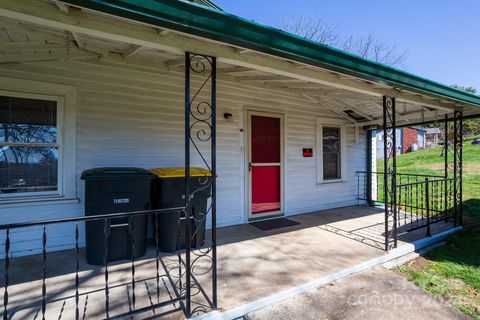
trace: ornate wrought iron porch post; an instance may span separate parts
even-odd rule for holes
[[[453,148],[454,158],[454,225],[462,224],[463,216],[463,200],[462,179],[463,171],[462,173],[463,161],[463,115],[461,111],[455,111],[453,116],[454,124],[454,144]]]
[[[445,119],[444,126],[445,124],[444,133],[444,178],[447,179],[449,178],[449,132],[448,128],[449,116],[448,114],[445,115]],[[445,215],[448,215],[449,207],[448,209],[449,201],[449,189],[448,191],[449,184],[447,180],[445,180],[444,187],[444,205]]]
[[[185,53],[185,60],[185,201],[186,210],[185,238],[185,300],[186,304],[185,309],[187,318],[203,313],[209,312],[217,307],[216,228],[216,58],[199,54]],[[205,209],[195,201],[196,197],[203,197],[207,195],[210,199],[210,203]],[[205,226],[210,226],[211,232],[203,239],[204,230]],[[202,167],[201,169],[193,169],[193,166]]]
[[[385,250],[387,251],[397,247],[397,221],[396,188],[396,129],[395,98],[384,96],[383,99],[383,111],[384,153],[384,191],[385,213]]]

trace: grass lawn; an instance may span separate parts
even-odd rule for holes
[[[435,295],[440,295],[460,310],[480,320],[480,146],[472,145],[469,141],[465,142],[463,156],[464,175],[463,186],[464,220],[465,230],[449,238],[446,245],[438,247],[432,250],[425,256],[398,267],[399,272],[419,286]],[[440,156],[442,148],[436,148],[402,155],[397,158],[397,172],[402,173],[435,174],[443,174],[444,158]]]

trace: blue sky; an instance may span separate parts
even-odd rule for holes
[[[362,36],[372,33],[378,38],[398,43],[400,48],[408,53],[404,70],[446,84],[456,84],[480,88],[480,0],[472,0],[337,0],[331,1],[307,0],[217,0],[214,2],[228,12],[268,25],[274,26],[283,18],[294,15],[322,16],[330,23],[338,26],[337,30],[342,34]]]

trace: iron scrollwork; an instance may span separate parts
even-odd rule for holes
[[[397,219],[396,196],[396,155],[397,151],[396,142],[396,129],[395,98],[384,96],[383,99],[383,121],[384,143],[384,178],[385,224],[385,250],[389,250],[397,247]]]
[[[445,178],[449,178],[453,179],[453,182],[445,192],[446,194],[446,198],[445,211],[452,212],[454,225],[462,224],[462,214],[463,210],[462,193],[462,173],[463,161],[462,157],[463,151],[463,115],[462,111],[457,110],[451,115],[445,115],[445,142],[444,146],[445,164]],[[449,127],[449,123],[451,123],[452,127]]]
[[[185,263],[185,281],[181,290],[186,292],[186,311],[188,317],[208,312],[217,307],[216,280],[216,150],[216,58],[203,55],[186,53],[185,62],[186,89],[185,102],[186,139],[185,158],[187,195],[186,204],[186,212],[187,228],[186,233],[187,241]],[[192,205],[195,199],[204,196],[209,197],[210,201],[206,208],[202,210]],[[211,229],[208,239],[202,244],[202,233],[205,225],[209,225]],[[195,183],[192,182],[192,167],[202,167],[201,171],[195,172]],[[205,289],[207,284],[210,290]]]
[[[450,149],[453,155],[453,171],[454,185],[453,189],[454,213],[454,225],[462,224],[463,209],[462,192],[462,186],[463,148],[463,115],[462,111],[454,111],[453,120],[453,148]]]

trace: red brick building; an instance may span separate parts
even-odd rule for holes
[[[417,145],[417,147],[422,147],[420,146],[419,145],[419,140],[418,135],[423,133],[422,132],[422,131],[418,129],[412,128],[403,128],[402,131],[402,137],[403,135],[402,144],[402,149],[403,153],[409,152],[413,151],[412,148],[413,145]]]

